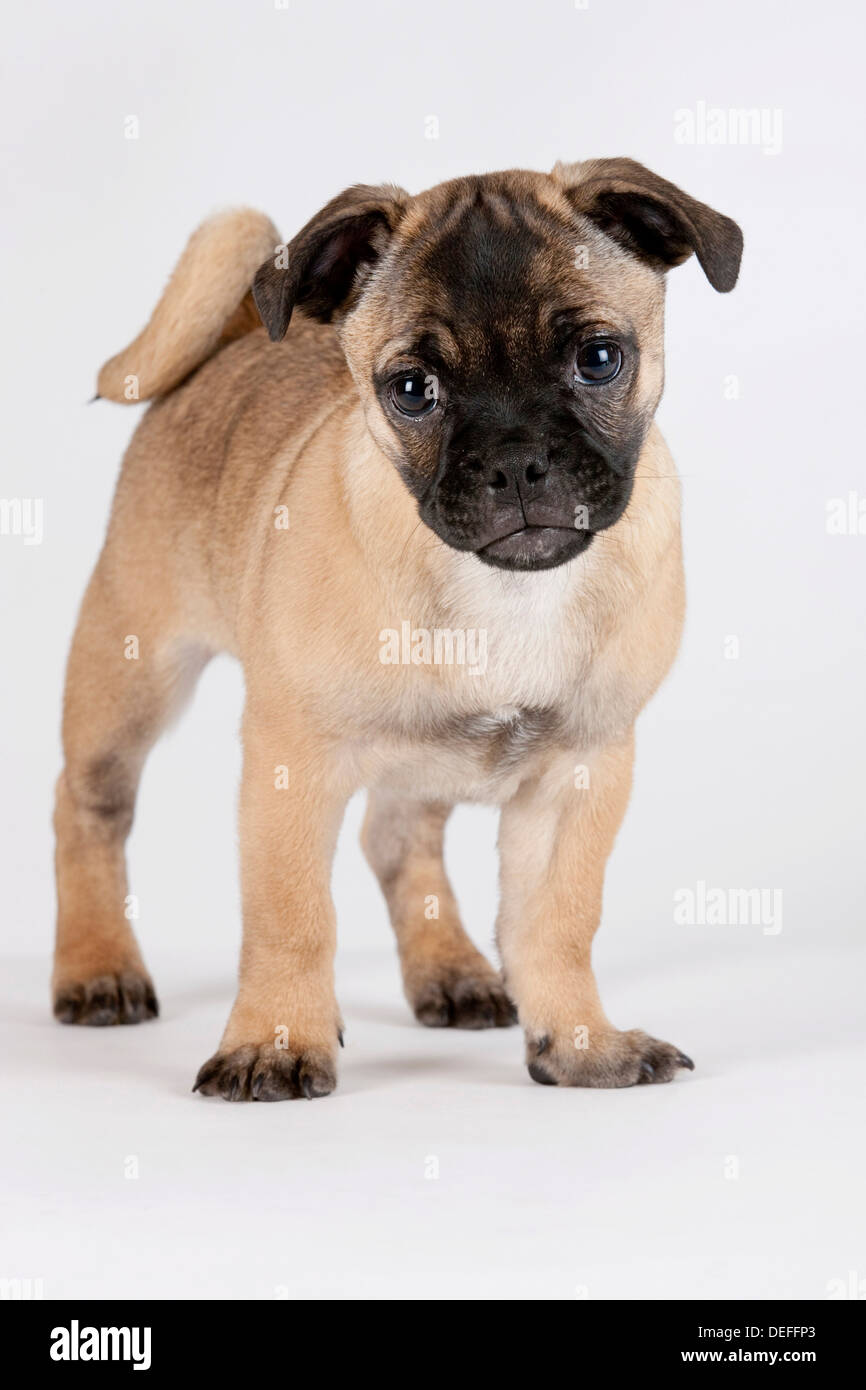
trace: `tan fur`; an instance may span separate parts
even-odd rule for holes
[[[97,388],[99,396],[122,403],[153,398],[172,390],[220,344],[234,336],[227,322],[247,294],[254,273],[263,260],[274,252],[280,237],[268,217],[247,208],[220,213],[202,224],[190,239],[173,274],[145,329],[124,351],[107,361],[99,373]],[[135,381],[134,391],[129,389],[130,377]]]
[[[145,416],[128,450],[103,551],[84,601],[70,659],[64,718],[65,765],[57,802],[59,917],[54,985],[61,1017],[95,993],[153,993],[123,909],[126,886],[123,849],[145,754],[213,652],[229,650],[243,662],[246,684],[241,839],[244,934],[239,993],[218,1052],[202,1073],[201,1087],[234,1098],[323,1093],[333,1087],[340,1017],[333,989],[335,923],[329,888],[330,863],[343,808],[357,787],[371,789],[363,846],[387,896],[409,1000],[426,1022],[509,1022],[510,1004],[500,979],[465,935],[442,862],[443,828],[452,804],[468,800],[501,805],[502,902],[498,931],[507,988],[527,1035],[527,1059],[550,1079],[572,1084],[617,1085],[674,1074],[676,1050],[638,1033],[618,1033],[602,1014],[589,954],[600,915],[604,866],[629,796],[635,717],[669,670],[684,616],[678,486],[665,444],[653,425],[640,457],[634,493],[623,518],[569,565],[543,573],[497,572],[450,548],[424,527],[389,455],[393,444],[369,394],[368,371],[391,330],[376,278],[339,330],[296,316],[283,344],[272,345],[241,303],[255,265],[279,240],[266,217],[239,211],[207,224],[193,237],[145,333],[101,370],[100,393],[122,400],[124,376],[139,375],[142,396],[163,396]],[[487,629],[489,661],[481,676],[459,666],[386,666],[380,660],[380,633],[408,618],[414,626]],[[607,256],[596,281],[598,293],[624,299],[644,325],[644,398],[654,404],[661,388],[661,298],[658,277],[603,239]],[[448,194],[434,191],[414,201],[408,215],[421,228]],[[556,181],[529,175],[549,204],[562,198]],[[555,716],[556,734],[525,716],[535,709]],[[140,659],[123,659],[128,634],[139,636]],[[589,767],[589,787],[574,787],[577,764]],[[280,507],[288,507],[289,530],[274,525]],[[577,1048],[574,1030],[586,1026],[589,1043]],[[432,897],[439,916],[424,916]]]

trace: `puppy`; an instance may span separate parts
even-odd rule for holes
[[[668,1080],[692,1062],[676,1047],[606,1019],[590,963],[606,863],[630,793],[634,720],[673,662],[684,617],[678,482],[653,418],[662,390],[664,273],[694,252],[716,291],[735,286],[743,241],[737,225],[629,159],[612,159],[455,179],[414,197],[394,186],[353,187],[329,202],[286,247],[266,217],[244,210],[209,220],[192,237],[147,328],[99,373],[99,395],[119,402],[153,398],[126,454],[103,550],[86,593],[69,659],[56,813],[59,914],[53,987],[55,1017],[68,1024],[136,1023],[157,1015],[156,995],[126,915],[125,844],[144,758],[215,652],[230,651],[243,663],[246,688],[240,816],[243,928],[239,991],[217,1051],[199,1070],[195,1090],[237,1101],[323,1096],[334,1089],[342,1023],[334,989],[335,918],[328,877],[342,813],[355,789],[369,789],[362,845],[386,896],[409,1002],[422,1024],[474,1029],[521,1022],[530,1077],[543,1084],[613,1087]],[[465,934],[443,864],[443,828],[457,801],[500,805],[501,901],[497,929],[500,975]]]

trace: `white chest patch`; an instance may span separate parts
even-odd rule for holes
[[[479,564],[476,558],[453,553],[447,585],[449,623],[482,633],[487,665],[478,680],[477,703],[490,712],[490,720],[513,722],[515,712],[524,707],[538,708],[558,704],[575,682],[577,672],[570,668],[569,654],[573,649],[565,627],[567,615],[573,611],[576,588],[580,581],[576,565],[537,573],[504,572]]]

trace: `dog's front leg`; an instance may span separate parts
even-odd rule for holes
[[[334,992],[335,916],[329,888],[331,860],[348,792],[338,777],[332,744],[318,737],[296,711],[249,699],[244,718],[244,761],[240,813],[243,920],[243,940],[238,994],[217,1053],[199,1071],[195,1089],[231,1100],[275,1100],[326,1095],[336,1087],[336,1050],[342,1040],[340,1016]]]
[[[594,1087],[619,1087],[670,1080],[679,1068],[693,1065],[677,1048],[637,1030],[616,1030],[603,1011],[591,965],[591,944],[600,920],[605,866],[629,798],[633,757],[633,738],[607,748],[588,764],[588,777],[574,778],[563,761],[542,778],[524,784],[503,809],[500,832],[502,898],[497,933],[509,993],[515,1000],[525,1033],[529,1074],[539,1083]]]

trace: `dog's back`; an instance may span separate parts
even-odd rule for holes
[[[125,404],[152,401],[125,454],[99,569],[109,571],[120,553],[128,575],[140,574],[147,585],[159,574],[162,601],[187,609],[189,625],[215,648],[235,646],[226,611],[262,536],[256,522],[292,466],[294,454],[335,400],[353,394],[352,379],[332,327],[298,315],[279,348],[269,341],[248,287],[261,259],[278,251],[276,230],[263,214],[241,209],[208,220],[193,234],[148,323],[133,342],[103,365],[98,377],[98,398]],[[262,464],[282,450],[283,468],[267,469]]]

